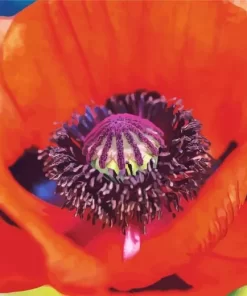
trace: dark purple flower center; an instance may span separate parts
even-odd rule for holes
[[[85,115],[74,114],[71,121],[64,124],[55,131],[51,140],[55,145],[48,147],[40,152],[39,158],[44,160],[44,170],[48,178],[57,182],[57,193],[66,197],[64,206],[70,210],[75,210],[75,214],[83,217],[86,212],[88,217],[94,224],[98,220],[111,227],[117,222],[124,232],[130,221],[134,219],[141,224],[145,233],[145,225],[156,218],[160,218],[164,208],[174,216],[176,212],[183,210],[180,199],[190,200],[195,198],[199,190],[209,175],[212,163],[212,157],[207,153],[210,143],[201,133],[201,125],[198,120],[194,119],[191,112],[184,110],[180,100],[174,99],[168,100],[157,92],[137,91],[129,94],[114,96],[107,100],[105,106],[86,107]]]
[[[118,114],[116,115],[111,115],[96,125],[96,127],[85,137],[82,153],[85,154],[88,163],[97,162],[96,167],[101,169],[105,169],[107,165],[111,165],[113,169],[115,168],[116,173],[124,176],[126,167],[130,160],[139,167],[143,166],[146,155],[154,156],[158,156],[159,152],[159,148],[164,146],[164,133],[148,120],[131,114]]]

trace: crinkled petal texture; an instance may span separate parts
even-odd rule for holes
[[[16,16],[3,44],[0,71],[1,96],[0,105],[0,149],[2,157],[0,165],[1,174],[0,205],[36,242],[35,248],[45,256],[44,262],[49,283],[61,291],[68,294],[89,291],[94,287],[109,285],[124,289],[150,284],[161,277],[177,271],[182,264],[189,264],[194,257],[216,244],[219,239],[225,236],[228,227],[233,221],[245,199],[247,191],[247,168],[247,147],[243,146],[237,149],[204,187],[197,201],[179,218],[175,220],[171,228],[157,237],[145,241],[139,254],[127,263],[122,262],[122,237],[117,229],[100,231],[86,224],[82,232],[84,251],[62,235],[75,223],[67,215],[61,223],[62,212],[36,199],[19,187],[7,172],[7,166],[15,160],[25,148],[33,144],[43,148],[48,142],[49,134],[53,128],[52,122],[66,120],[74,109],[80,110],[93,99],[99,104],[104,102],[105,98],[115,93],[132,91],[138,88],[154,89],[170,97],[176,96],[184,98],[186,108],[193,109],[195,114],[203,123],[205,135],[212,141],[212,153],[218,156],[232,139],[242,144],[247,135],[247,103],[246,97],[247,73],[247,40],[244,36],[247,29],[247,16],[245,10],[223,1],[79,1],[38,1]],[[99,261],[104,263],[110,276],[110,282],[106,281],[104,269]],[[240,225],[238,233],[244,230]]]
[[[20,152],[25,145],[47,143],[47,136],[54,120],[62,120],[67,119],[73,109],[88,103],[91,98],[98,102],[117,92],[127,92],[142,87],[159,90],[169,97],[174,96],[182,97],[187,108],[192,108],[196,116],[203,122],[205,135],[213,142],[213,152],[217,155],[223,150],[229,141],[235,139],[239,141],[247,136],[244,123],[246,119],[247,102],[243,99],[246,94],[247,70],[247,41],[245,35],[247,24],[246,11],[229,3],[222,1],[203,1],[199,3],[192,1],[136,1],[75,1],[38,1],[19,14],[16,18],[3,46],[3,61],[1,65],[1,83],[7,92],[10,102],[5,102],[5,113],[6,121],[15,112],[15,123],[19,128],[19,134],[5,121],[6,132],[11,133],[11,141],[15,141],[15,149]],[[13,152],[6,146],[4,152],[6,160],[13,161]]]

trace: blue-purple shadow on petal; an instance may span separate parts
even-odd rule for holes
[[[56,183],[51,181],[43,181],[45,182],[38,183],[33,185],[33,191],[32,189],[33,194],[34,194],[44,200],[48,201],[54,197],[54,192],[56,187]]]
[[[34,194],[41,199],[45,201],[58,206],[62,206],[64,201],[64,199],[60,196],[54,194],[56,187],[56,183],[52,181],[44,181],[42,182],[41,182],[33,184],[32,189],[32,193]]]

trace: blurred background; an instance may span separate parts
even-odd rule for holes
[[[3,16],[8,17],[13,16],[20,11],[26,7],[36,1],[34,0],[0,0],[0,16]]]

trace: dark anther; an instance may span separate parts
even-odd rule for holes
[[[182,197],[189,201],[196,198],[198,191],[208,176],[214,159],[208,154],[210,142],[201,133],[201,123],[193,117],[191,111],[184,110],[181,101],[176,99],[168,100],[157,92],[144,90],[127,94],[117,95],[107,99],[105,106],[86,107],[85,115],[73,114],[71,121],[64,124],[55,131],[51,140],[55,144],[39,152],[39,159],[43,160],[45,176],[57,182],[57,193],[66,197],[64,207],[75,211],[75,215],[82,217],[86,209],[88,214],[88,218],[95,224],[97,220],[101,220],[104,226],[112,227],[116,223],[120,225],[124,234],[131,218],[141,223],[144,233],[146,228],[146,224],[161,216],[164,207],[170,211],[173,216],[178,212],[183,210],[180,203]]]

